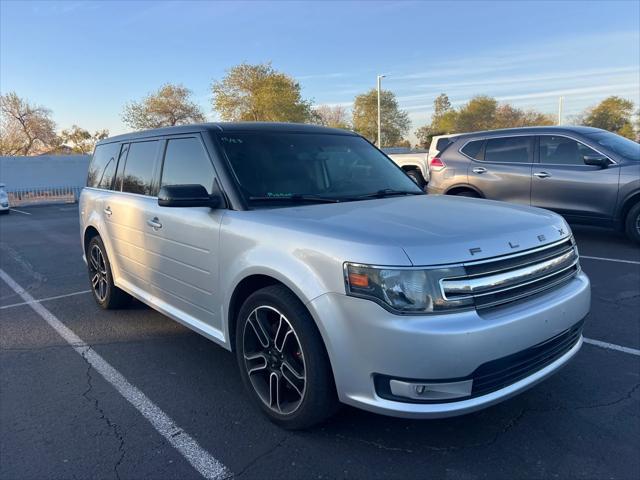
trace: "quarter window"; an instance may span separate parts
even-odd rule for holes
[[[493,138],[487,140],[485,151],[484,160],[488,162],[515,163],[530,163],[532,158],[532,137],[522,136],[513,137]]]
[[[479,160],[481,159],[481,153],[482,147],[484,140],[475,140],[477,141],[472,141],[468,143],[463,147],[461,151],[466,155],[471,158]]]
[[[584,155],[598,155],[598,153],[589,147],[575,140],[561,136],[540,136],[540,163],[564,165],[584,165]]]
[[[168,140],[164,161],[161,185],[199,184],[204,186],[211,195],[214,181],[214,172],[213,167],[200,141],[196,138],[180,138]]]
[[[115,174],[117,161],[117,155],[120,147],[120,143],[110,143],[108,144],[98,145],[95,149],[88,171],[87,186],[97,188],[110,189]]]
[[[154,167],[159,141],[150,141],[146,142],[131,143],[123,174],[122,191],[125,192],[147,195],[153,195],[153,181]]]

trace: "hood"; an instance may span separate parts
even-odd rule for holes
[[[399,197],[342,203],[259,210],[263,220],[321,236],[334,238],[355,243],[402,248],[413,265],[433,265],[471,261],[513,253],[555,242],[570,235],[570,229],[561,217],[547,210],[481,199],[433,195]]]

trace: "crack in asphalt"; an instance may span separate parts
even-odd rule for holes
[[[635,385],[621,397],[611,401],[587,405],[568,407],[564,406],[560,407],[539,409],[535,408],[523,408],[512,418],[506,423],[504,427],[493,436],[490,440],[467,445],[455,446],[439,447],[431,445],[422,445],[418,448],[414,449],[388,446],[382,443],[357,437],[352,437],[341,434],[336,434],[335,437],[350,441],[356,441],[382,450],[409,454],[413,454],[420,450],[425,450],[439,452],[449,452],[475,448],[489,447],[497,443],[502,436],[517,426],[527,413],[540,413],[590,409],[611,407],[632,399],[633,395],[640,389],[640,383]]]
[[[90,397],[89,394],[93,388],[92,376],[91,374],[93,367],[86,357],[86,353],[92,348],[89,345],[81,354],[82,358],[87,362],[87,369],[86,373],[87,383],[87,389],[82,395],[86,400],[93,403],[94,408],[100,415],[100,419],[105,421],[110,430],[112,430],[114,435],[119,442],[118,451],[120,455],[113,468],[116,478],[119,480],[120,476],[118,468],[124,459],[126,453],[124,436],[121,432],[120,427],[109,418],[102,407],[100,405],[98,397]]]
[[[280,440],[272,447],[266,451],[258,455],[248,462],[245,465],[240,471],[236,473],[232,473],[222,478],[221,480],[226,480],[232,478],[238,478],[245,474],[249,469],[261,460],[266,457],[270,455],[275,451],[282,447],[285,442],[289,440],[290,436],[291,435],[287,435]]]

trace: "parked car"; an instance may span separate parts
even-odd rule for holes
[[[456,137],[463,134],[449,134],[445,135],[441,135],[432,137],[428,153],[428,162],[430,162],[433,158],[438,156]]]
[[[640,242],[640,145],[616,134],[599,129],[586,127],[532,127],[490,131],[461,135],[430,163],[431,176],[427,193],[466,196],[500,200],[549,209],[561,214],[570,222],[604,226],[624,230],[630,239]]]
[[[97,143],[80,201],[81,240],[93,295],[100,308],[118,308],[132,296],[235,353],[240,375],[249,395],[271,420],[287,428],[304,428],[328,418],[340,402],[381,414],[417,418],[445,417],[468,413],[514,396],[555,372],[578,352],[582,343],[582,325],[590,304],[589,280],[581,270],[571,230],[560,216],[548,211],[503,203],[426,195],[393,162],[356,133],[308,125],[256,123],[221,123],[172,127],[112,137]]]
[[[405,172],[421,189],[425,188],[429,180],[428,159],[428,153],[386,153],[396,164],[402,168]]]
[[[4,183],[0,183],[0,213],[3,214],[8,214],[10,213],[10,209],[8,195],[6,191],[6,187]]]

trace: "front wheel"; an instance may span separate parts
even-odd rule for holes
[[[640,243],[640,202],[631,208],[627,215],[625,223],[625,230],[628,238],[637,243]]]
[[[310,314],[297,297],[288,289],[280,284],[261,289],[250,295],[241,308],[238,317],[235,342],[236,356],[244,386],[255,402],[273,422],[287,429],[298,429],[307,428],[323,421],[334,413],[338,404],[329,361],[320,335]]]
[[[415,169],[407,171],[406,170],[406,174],[422,189],[424,189],[427,183],[424,178],[422,174],[419,170]]]

